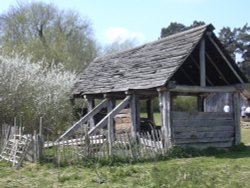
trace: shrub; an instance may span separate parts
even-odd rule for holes
[[[43,126],[49,130],[55,131],[59,125],[63,127],[70,120],[71,114],[71,106],[69,100],[70,91],[76,76],[74,72],[66,71],[61,64],[53,65],[47,68],[45,61],[32,62],[30,57],[25,57],[18,55],[8,56],[4,55],[0,55],[0,121],[7,123],[13,122],[13,118],[16,117],[21,118],[26,130],[34,130],[39,119],[39,117],[44,117]]]

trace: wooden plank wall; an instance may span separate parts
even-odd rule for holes
[[[205,99],[205,106],[204,110],[207,112],[223,112],[223,108],[226,104],[227,103],[232,107],[232,95],[229,93],[216,93],[218,94],[213,94]],[[239,103],[240,107],[244,106],[248,106],[249,104],[247,100],[240,95]]]
[[[215,93],[217,94],[212,94],[206,98],[204,102],[205,103],[204,107],[205,105],[204,111],[207,112],[223,112],[223,107],[227,104],[229,104],[232,110],[232,95],[228,93]]]
[[[235,133],[234,124],[233,113],[216,112],[217,113],[211,112],[172,112],[173,122],[173,144],[179,146],[188,146],[192,147],[205,148],[210,146],[213,147],[231,147],[235,139]]]

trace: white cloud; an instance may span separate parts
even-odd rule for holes
[[[105,31],[104,35],[105,37],[105,41],[108,41],[106,42],[111,43],[115,41],[123,42],[127,40],[134,40],[140,43],[144,41],[145,40],[145,36],[140,32],[129,31],[128,29],[121,27],[110,27]]]

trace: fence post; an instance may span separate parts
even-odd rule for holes
[[[38,152],[38,159],[41,160],[43,156],[43,145],[44,147],[43,138],[42,132],[43,124],[43,119],[44,118],[40,117],[39,122],[39,133],[37,138]]]
[[[36,162],[37,162],[37,139],[36,134],[37,136],[36,131],[37,130],[34,130],[32,138],[33,142],[33,161]]]
[[[115,126],[114,123],[114,118],[111,116],[109,116],[108,119],[108,142],[109,146],[108,148],[109,154],[111,157],[113,153],[112,150],[112,145],[114,141],[114,136],[115,132],[114,127]],[[111,98],[109,98],[108,107],[107,106],[108,113],[112,111],[115,106],[115,101]]]

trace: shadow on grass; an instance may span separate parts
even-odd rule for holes
[[[96,167],[97,164],[99,167],[104,166],[122,166],[125,164],[136,164],[140,163],[151,162],[164,161],[174,159],[202,157],[209,157],[234,159],[250,157],[250,146],[245,146],[242,142],[241,144],[228,148],[221,148],[223,149],[211,147],[203,150],[192,148],[188,148],[174,147],[169,150],[166,154],[162,155],[163,154],[156,155],[151,158],[131,158],[127,157],[127,158],[117,156],[102,158],[98,158],[90,157],[84,158],[75,163],[72,163],[68,161],[60,161],[60,165],[56,159],[52,160],[54,161],[44,159],[43,161],[39,161],[41,165],[47,165],[51,167],[63,167],[70,166],[75,165],[73,166]]]
[[[242,142],[241,144],[233,146],[229,148],[218,148],[210,147],[206,149],[200,150],[193,148],[173,148],[168,157],[173,158],[187,158],[191,157],[212,156],[218,158],[229,158],[233,159],[240,158],[250,157],[250,146],[245,146]]]

